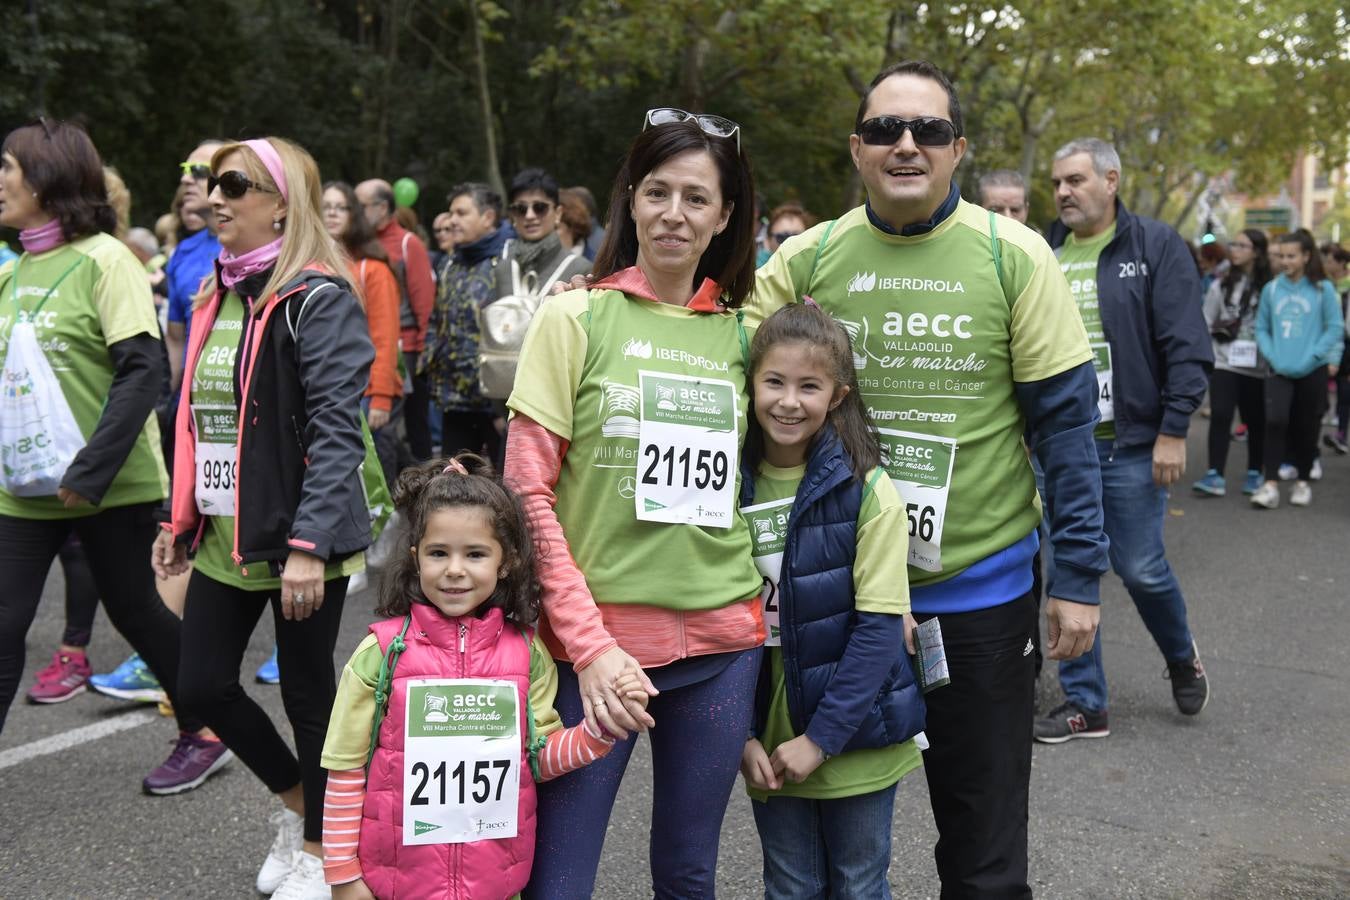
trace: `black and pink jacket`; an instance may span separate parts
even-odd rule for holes
[[[315,268],[306,270],[263,302],[254,297],[270,276],[270,271],[249,278],[237,287],[248,308],[235,365],[235,395],[240,407],[233,556],[236,564],[267,561],[274,571],[295,548],[332,562],[367,548],[372,536],[360,468],[365,456],[360,405],[374,355],[364,312],[345,280]],[[176,540],[196,548],[205,525],[195,499],[195,425],[190,407],[192,377],[226,291],[219,287],[209,302],[195,313],[177,417],[170,528]]]

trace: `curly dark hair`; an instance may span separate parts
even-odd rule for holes
[[[490,515],[495,536],[503,551],[503,567],[507,573],[498,580],[496,589],[484,607],[501,607],[506,618],[521,627],[528,627],[537,620],[540,608],[540,588],[535,572],[536,553],[526,514],[519,498],[502,484],[489,462],[476,454],[462,453],[454,457],[468,474],[448,470],[451,459],[434,460],[402,471],[393,489],[393,502],[407,524],[400,541],[402,549],[383,576],[377,615],[400,618],[409,612],[413,603],[426,601],[421,588],[416,557],[411,551],[421,542],[429,515],[443,509],[455,507],[480,507]]]

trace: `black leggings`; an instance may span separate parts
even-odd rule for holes
[[[92,631],[99,600],[99,595],[82,546],[77,536],[73,532],[58,552],[65,580],[65,626],[61,644],[73,647],[86,648],[91,641]]]
[[[428,421],[430,394],[427,376],[423,374],[416,374],[419,352],[404,350],[405,365],[410,373],[411,390],[405,398],[406,402],[404,421],[409,448],[414,462],[419,463],[428,459],[431,455],[431,439]]]
[[[451,457],[462,450],[482,455],[496,465],[502,445],[501,436],[495,426],[492,413],[444,411],[442,422],[442,448],[444,456]]]
[[[1316,456],[1321,417],[1325,408],[1327,384],[1327,368],[1320,366],[1312,372],[1298,379],[1291,379],[1273,374],[1265,382],[1266,439],[1265,446],[1266,480],[1278,480],[1279,467],[1289,453],[1298,471],[1298,480],[1310,480],[1311,466]]]
[[[318,842],[321,838],[326,772],[319,763],[336,689],[333,659],[348,582],[346,576],[326,581],[323,605],[305,621],[288,621],[281,616],[280,591],[250,591],[226,585],[194,571],[189,580],[183,624],[183,664],[178,675],[181,696],[274,794],[303,785],[305,810],[304,839]],[[270,604],[275,625],[282,700],[294,734],[298,760],[262,708],[245,693],[239,677],[243,655],[263,609]]]
[[[1263,451],[1265,439],[1264,379],[1215,368],[1212,374],[1210,387],[1211,415],[1209,430],[1209,467],[1223,476],[1225,469],[1235,408],[1241,413],[1242,419],[1248,428],[1247,452],[1248,460],[1247,469],[1261,471],[1263,464]]]
[[[0,571],[4,586],[0,590],[0,731],[24,668],[26,635],[35,616],[52,561],[73,531],[80,539],[96,591],[102,597],[109,620],[139,654],[170,695],[181,731],[196,732],[203,726],[195,717],[184,713],[191,706],[177,697],[181,623],[158,597],[149,563],[156,530],[153,514],[156,503],[109,508],[89,516],[72,519],[38,520],[0,515]]]

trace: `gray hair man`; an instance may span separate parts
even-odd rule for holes
[[[1007,169],[1001,169],[985,173],[978,181],[978,190],[981,206],[995,213],[1006,216],[1024,224],[1028,222],[1029,210],[1029,191],[1025,180],[1019,172]]]
[[[1118,197],[1122,167],[1114,146],[1094,137],[1064,144],[1054,155],[1051,178],[1060,219],[1051,226],[1049,239],[1058,256],[1092,346],[1099,389],[1100,423],[1094,433],[1101,473],[1104,526],[1110,541],[1110,560],[1165,659],[1175,704],[1184,715],[1198,715],[1209,699],[1208,682],[1193,639],[1179,582],[1165,558],[1163,530],[1168,488],[1183,474],[1189,418],[1204,396],[1213,359],[1212,344],[1201,310],[1199,271],[1186,243],[1171,226],[1130,212]],[[1100,640],[1084,656],[1060,662],[1060,679],[1066,701],[1035,723],[1035,739],[1048,743],[1109,735],[1106,685]],[[1052,568],[1047,586],[1053,596],[1055,579]],[[1053,509],[1056,498],[1047,493],[1047,508]]]

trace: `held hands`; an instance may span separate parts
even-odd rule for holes
[[[551,296],[563,293],[569,290],[576,290],[588,288],[593,279],[590,275],[580,274],[574,276],[567,282],[560,281],[553,284],[550,291]]]
[[[1185,470],[1186,455],[1185,438],[1158,433],[1153,452],[1153,479],[1158,486],[1167,487],[1178,481]]]
[[[1092,648],[1100,617],[1100,609],[1097,605],[1078,603],[1051,597],[1046,604],[1046,612],[1048,643],[1046,657],[1053,660],[1064,660],[1077,658]]]
[[[606,734],[617,739],[625,739],[630,732],[644,732],[655,724],[654,720],[646,711],[646,702],[640,702],[628,694],[633,690],[640,690],[649,697],[659,693],[632,656],[615,645],[577,672],[580,694],[586,721],[593,733]]]
[[[161,581],[184,573],[188,570],[187,549],[183,545],[176,543],[171,532],[160,529],[152,547],[151,567],[154,573]]]
[[[334,900],[375,900],[374,896],[362,878],[354,881],[332,886],[331,893]]]
[[[324,600],[324,561],[315,555],[292,549],[282,569],[281,608],[283,618],[301,622],[319,610]]]

